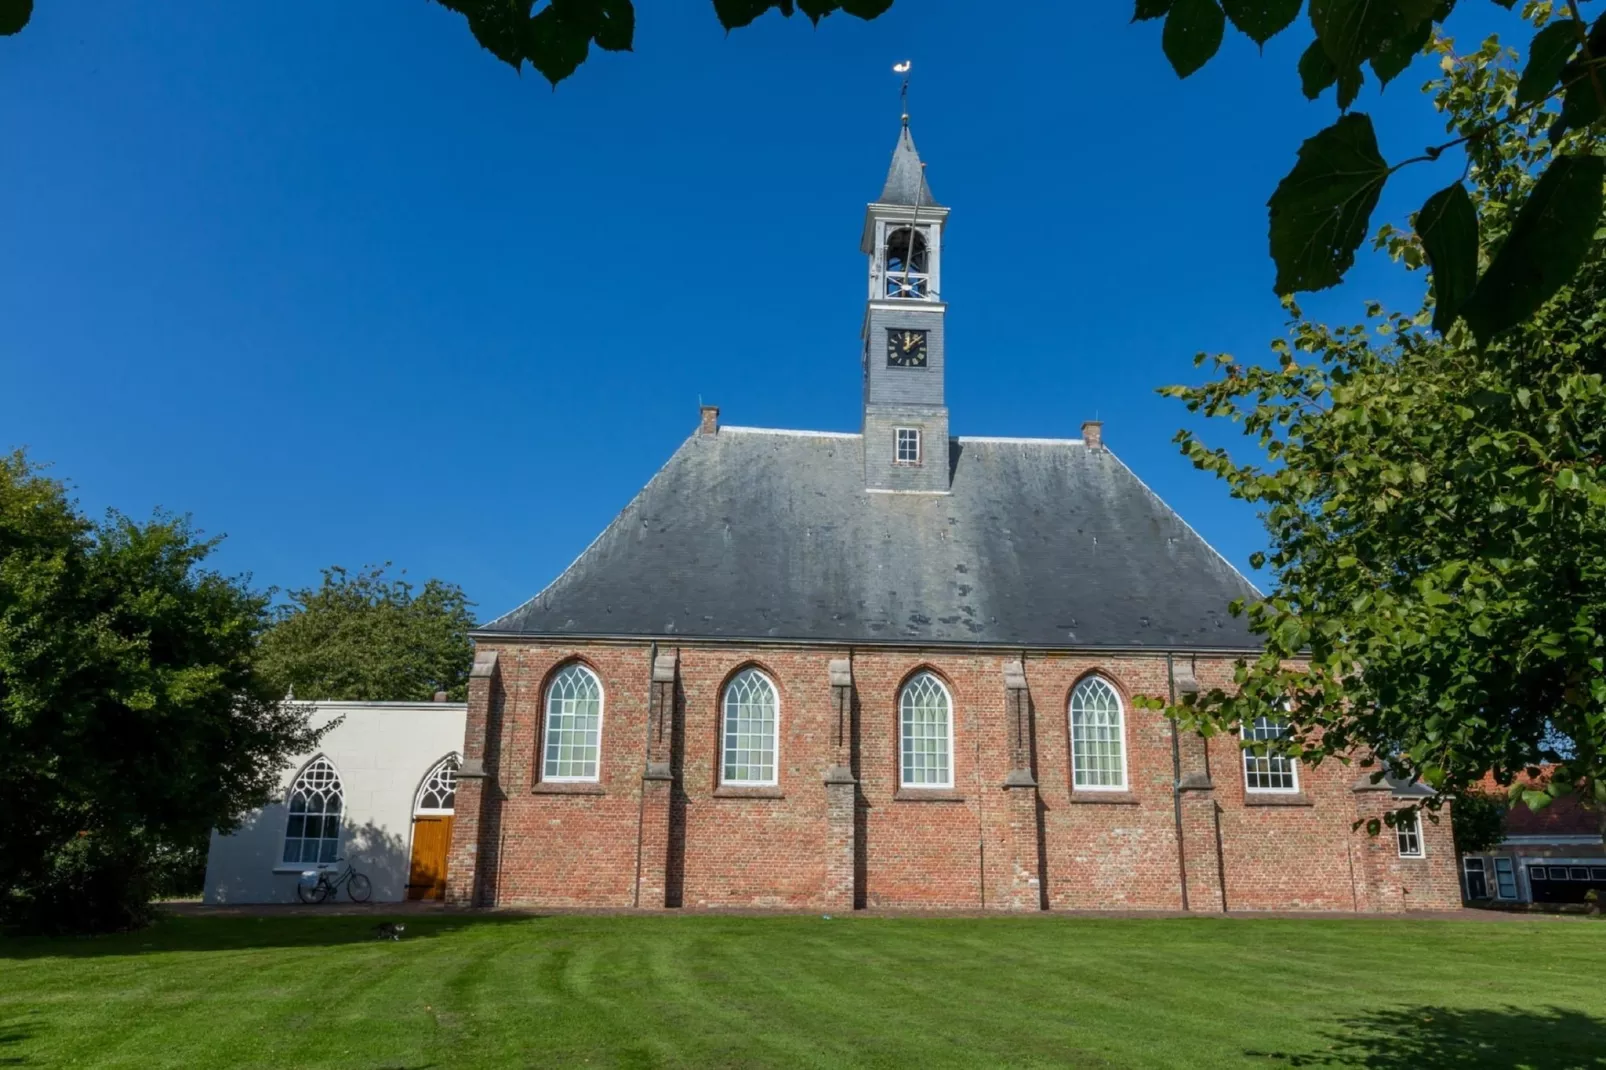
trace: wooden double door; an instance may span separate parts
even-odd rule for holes
[[[443,899],[446,887],[447,865],[454,817],[450,815],[418,815],[413,819],[412,838],[412,851],[407,894],[407,899]]]

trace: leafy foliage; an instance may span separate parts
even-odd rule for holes
[[[163,515],[143,524],[115,514],[97,525],[80,515],[60,483],[47,479],[19,453],[0,459],[0,809],[0,916],[12,923],[39,929],[118,929],[139,923],[165,872],[163,860],[183,856],[216,827],[228,828],[267,797],[288,757],[315,744],[304,710],[277,701],[281,695],[256,672],[256,643],[266,623],[266,599],[241,583],[203,568],[216,542],[198,540],[183,520]]]
[[[1294,317],[1290,338],[1273,343],[1277,367],[1246,366],[1225,355],[1213,359],[1220,376],[1203,386],[1167,388],[1192,410],[1241,423],[1270,463],[1243,463],[1183,432],[1178,440],[1195,464],[1225,479],[1234,496],[1260,504],[1270,537],[1276,588],[1264,599],[1239,608],[1266,643],[1265,654],[1238,667],[1239,690],[1188,698],[1177,712],[1209,731],[1287,708],[1296,725],[1293,748],[1310,763],[1360,754],[1363,765],[1437,788],[1430,809],[1492,774],[1532,808],[1575,789],[1606,806],[1606,306],[1606,231],[1588,227],[1577,272],[1510,329],[1483,342],[1459,327],[1441,335],[1428,331],[1429,309],[1411,316],[1369,307],[1367,324],[1331,328]],[[1578,131],[1553,148],[1542,113],[1491,129],[1486,123],[1517,91],[1514,57],[1492,40],[1470,56],[1453,58],[1441,39],[1447,70],[1429,89],[1454,130],[1489,129],[1469,143],[1469,199],[1481,220],[1478,256],[1497,264],[1509,248],[1545,233],[1551,250],[1574,239],[1532,213],[1564,194],[1540,189],[1561,182],[1602,194],[1601,150]],[[1463,259],[1440,231],[1455,193],[1442,193],[1443,213],[1417,214],[1415,233],[1384,226],[1376,243],[1413,269]],[[1555,771],[1542,786],[1528,783],[1533,771],[1554,763]]]
[[[1513,90],[1480,114],[1477,126],[1415,158],[1390,165],[1378,153],[1369,117],[1348,115],[1304,142],[1295,166],[1269,201],[1271,252],[1277,268],[1275,290],[1282,295],[1325,289],[1341,281],[1371,225],[1371,214],[1389,177],[1404,165],[1435,162],[1449,149],[1499,138],[1501,130],[1527,125],[1536,109],[1548,116],[1552,144],[1560,144],[1571,131],[1606,132],[1606,13],[1585,33],[1578,0],[1562,0],[1572,17],[1550,22],[1558,3],[1528,0],[1524,13],[1539,26],[1525,71]],[[1433,327],[1442,333],[1464,315],[1482,342],[1515,326],[1566,285],[1578,270],[1583,247],[1602,218],[1596,156],[1592,150],[1555,159],[1556,176],[1532,187],[1533,205],[1481,280],[1464,250],[1477,244],[1479,221],[1449,186],[1423,207],[1421,214],[1441,222],[1433,243],[1444,262],[1431,278],[1439,311]],[[1232,25],[1259,45],[1292,25],[1303,6],[1315,37],[1297,64],[1303,93],[1313,100],[1335,85],[1339,109],[1346,112],[1363,86],[1366,68],[1385,86],[1436,40],[1435,31],[1456,8],[1453,0],[1290,0],[1239,0],[1224,5]],[[1219,50],[1221,33],[1209,34],[1205,6],[1216,9],[1216,0],[1192,3],[1137,0],[1135,21],[1166,16],[1162,47],[1180,77],[1191,75]],[[1509,9],[1514,0],[1495,0]]]
[[[261,643],[262,670],[281,689],[309,699],[376,701],[428,701],[440,690],[456,701],[465,697],[473,650],[467,633],[473,625],[472,607],[459,587],[433,578],[416,591],[407,581],[387,577],[383,566],[350,573],[339,567],[324,570],[320,587],[293,590]]]
[[[630,51],[633,46],[635,18],[633,0],[548,0],[543,4],[530,0],[436,0],[443,6],[464,15],[474,36],[491,54],[519,70],[526,63],[555,85],[573,73],[588,57],[592,45],[607,51]],[[869,20],[888,10],[893,0],[713,0],[714,12],[726,30],[747,26],[769,10],[777,10],[787,18],[800,11],[814,22],[838,10]]]
[[[1508,800],[1475,787],[1453,795],[1453,837],[1457,854],[1484,853],[1497,847],[1505,838],[1505,818],[1509,808]]]

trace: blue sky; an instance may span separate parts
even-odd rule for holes
[[[695,427],[699,399],[722,406],[727,424],[856,430],[864,262],[857,245],[865,202],[878,193],[898,130],[896,60],[914,58],[913,129],[937,197],[954,209],[944,256],[951,420],[957,434],[1074,437],[1096,415],[1113,450],[1241,569],[1263,540],[1255,514],[1184,460],[1169,439],[1187,415],[1154,388],[1199,377],[1190,360],[1201,349],[1260,359],[1283,324],[1266,249],[1264,203],[1302,140],[1336,116],[1332,99],[1304,102],[1293,66],[1309,35],[1299,26],[1260,54],[1241,36],[1187,83],[1165,65],[1157,23],[1129,25],[1127,2],[990,4],[903,0],[877,22],[767,18],[727,38],[706,3],[641,3],[635,54],[599,54],[554,93],[533,73],[520,78],[477,46],[460,18],[425,0],[147,5],[42,2],[25,32],[0,44],[0,448],[23,446],[73,484],[85,507],[188,512],[204,532],[228,535],[217,564],[279,588],[315,582],[319,567],[383,562],[460,583],[488,619],[531,596],[576,556]],[[1386,157],[1399,158],[1443,137],[1420,85],[1432,71],[1422,59],[1383,95],[1365,93]],[[1307,311],[1348,321],[1369,297],[1415,308],[1423,281],[1368,255],[1344,287],[1305,302]],[[1396,179],[1373,222],[1398,220],[1460,170],[1451,160]],[[1466,41],[1511,20],[1487,4],[1464,6],[1450,26]]]

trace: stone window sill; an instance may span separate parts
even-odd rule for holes
[[[588,782],[537,782],[531,789],[533,794],[574,795],[581,795],[598,796],[607,794],[604,788],[600,783]]]
[[[1140,801],[1136,795],[1128,791],[1112,791],[1104,792],[1083,790],[1079,791],[1073,790],[1070,796],[1070,802],[1074,804],[1138,805]]]
[[[951,789],[933,789],[904,787],[897,790],[893,797],[895,801],[918,802],[963,802],[965,796]]]
[[[777,786],[729,786],[721,785],[714,790],[713,794],[714,798],[778,799],[785,798],[784,792]]]
[[[1313,800],[1302,792],[1293,793],[1258,792],[1246,791],[1245,796],[1245,806],[1263,806],[1308,807],[1313,806]]]

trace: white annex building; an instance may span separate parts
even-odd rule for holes
[[[438,898],[443,894],[459,760],[464,737],[466,706],[460,702],[396,703],[314,701],[311,721],[316,728],[334,723],[315,753],[298,756],[283,772],[279,800],[247,816],[239,829],[228,835],[212,834],[203,895],[208,904],[296,902],[296,885],[302,873],[342,858],[370,879],[374,902],[393,902],[408,898]]]

